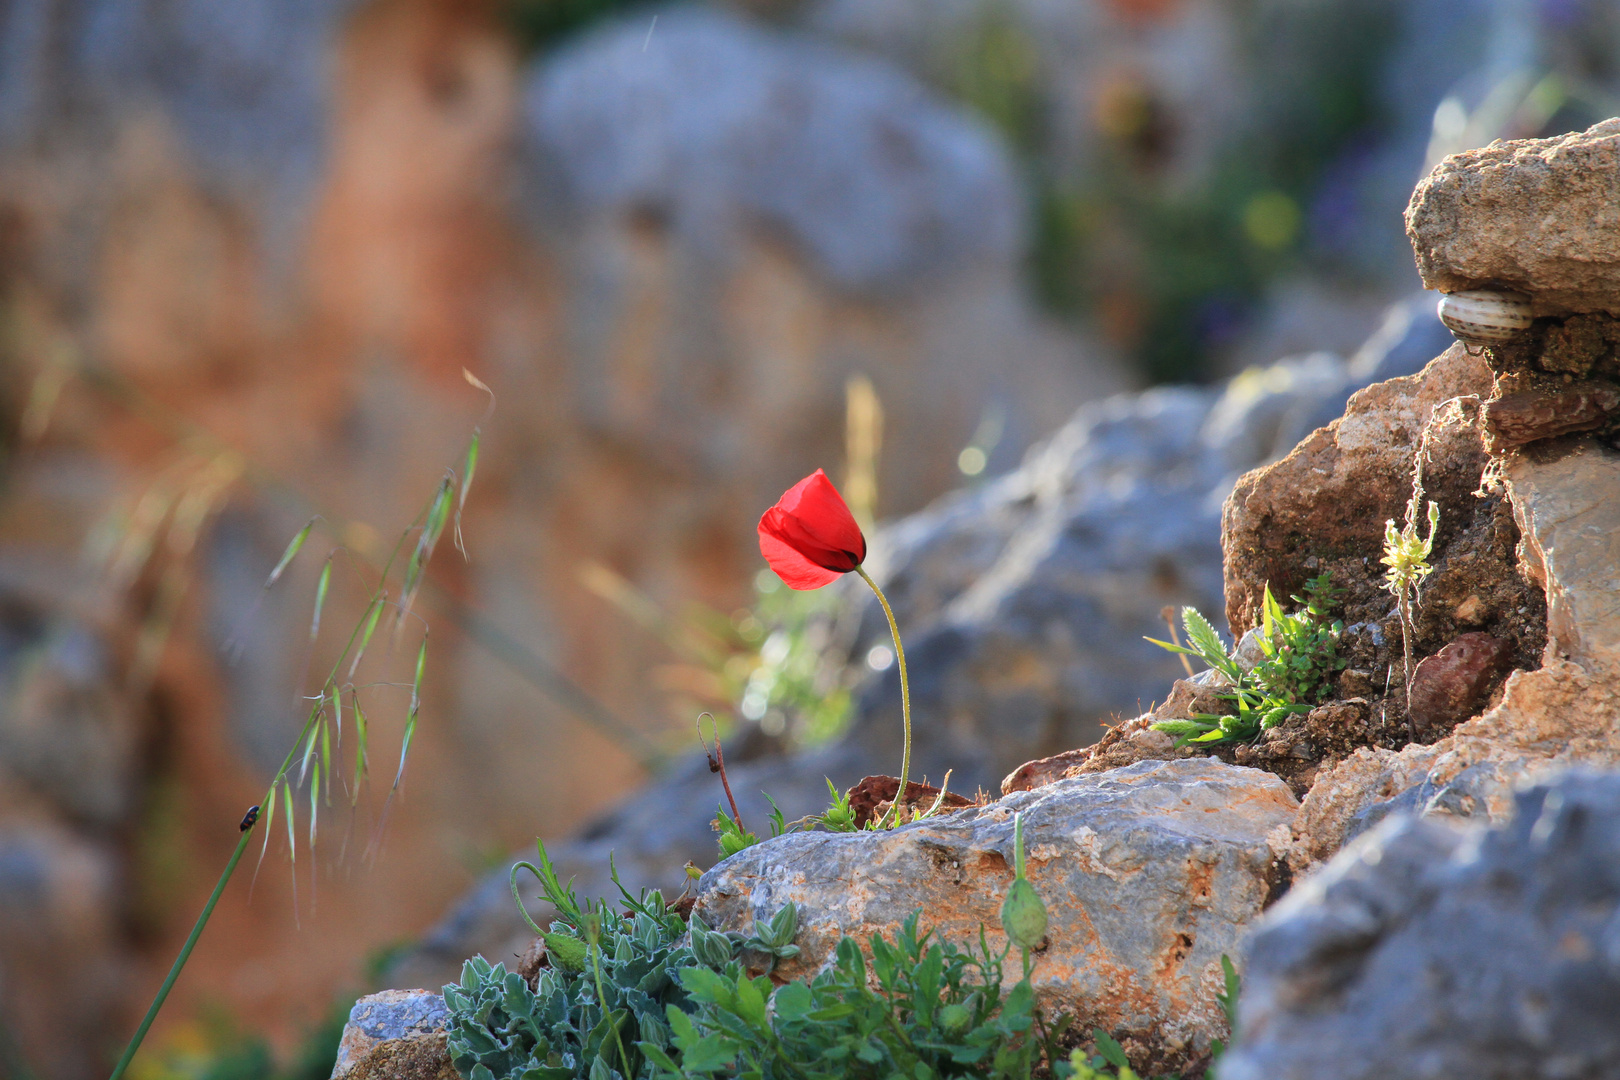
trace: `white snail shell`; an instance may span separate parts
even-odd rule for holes
[[[1532,325],[1531,298],[1519,293],[1491,290],[1468,290],[1441,296],[1438,307],[1439,318],[1458,340],[1471,344],[1492,344],[1510,341]]]

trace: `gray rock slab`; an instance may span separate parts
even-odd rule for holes
[[[1568,658],[1596,673],[1620,678],[1620,454],[1589,437],[1549,453],[1523,452],[1511,456],[1504,473],[1521,535],[1521,562],[1529,576],[1546,590],[1548,605],[1548,660]]]
[[[334,1080],[354,1074],[357,1080],[367,1074],[404,1076],[407,1072],[396,1059],[403,1056],[433,1058],[436,1052],[448,1058],[445,1046],[449,1012],[441,994],[421,989],[391,989],[360,998],[353,1007],[342,1035],[332,1076]],[[378,1070],[375,1066],[385,1059],[391,1060],[389,1070]]]
[[[1516,816],[1501,829],[1459,828],[1434,820],[1397,814],[1351,845],[1277,904],[1258,925],[1248,954],[1236,1045],[1220,1064],[1221,1080],[1355,1080],[1390,1077],[1487,1079],[1620,1076],[1620,852],[1620,774],[1575,772],[1518,795]]]
[[[884,586],[905,634],[914,714],[914,773],[938,781],[950,768],[952,791],[993,790],[1019,764],[1095,742],[1108,716],[1143,711],[1184,673],[1177,658],[1141,639],[1164,636],[1163,605],[1193,604],[1214,617],[1222,606],[1220,507],[1238,472],[1283,456],[1319,417],[1341,410],[1345,395],[1369,381],[1421,367],[1452,340],[1433,316],[1433,303],[1419,295],[1396,306],[1339,377],[1334,362],[1319,357],[1292,361],[1236,379],[1220,392],[1190,387],[1162,388],[1085,405],[1013,472],[947,497],[874,535],[869,568]],[[547,845],[564,879],[576,875],[581,896],[613,895],[606,862],[612,851],[627,887],[680,888],[683,862],[713,863],[716,843],[710,825],[721,793],[700,757],[681,763],[576,837]],[[901,754],[898,675],[892,665],[860,687],[848,736],[838,744],[795,757],[745,762],[728,743],[732,786],[754,826],[770,809],[758,792],[769,791],[790,819],[826,808],[825,775],[842,789],[868,773],[896,772]],[[433,985],[454,978],[466,957],[514,958],[532,937],[510,898],[508,863],[467,894],[389,974],[395,982]],[[852,581],[843,617],[854,623],[852,657],[889,642],[888,624],[862,582]],[[530,909],[541,923],[550,915],[537,903]]]
[[[835,284],[849,288],[891,287],[973,263],[1005,263],[1017,257],[1023,228],[1022,195],[1006,155],[988,131],[934,97],[919,81],[886,62],[804,37],[764,28],[721,10],[689,6],[662,10],[651,33],[643,15],[597,31],[536,70],[525,94],[525,121],[534,145],[572,203],[587,210],[640,209],[666,215],[678,230],[720,236],[739,225],[764,223],[792,239]]]
[[[1425,287],[1447,293],[1476,288],[1506,288],[1530,294],[1537,316],[1602,311],[1620,315],[1620,150],[1620,117],[1557,138],[1501,142],[1446,157],[1416,188],[1406,212],[1407,229]]]
[[[1285,783],[1271,774],[1204,759],[1140,763],[1114,771],[1062,781],[891,832],[794,834],[747,849],[703,875],[695,913],[714,926],[745,931],[792,903],[800,905],[799,958],[781,971],[789,977],[810,973],[827,961],[842,936],[890,935],[915,910],[922,909],[921,924],[962,945],[977,942],[982,928],[993,949],[1004,945],[998,910],[1013,876],[1014,814],[1023,812],[1028,875],[1049,909],[1048,947],[1038,953],[1033,981],[1048,1006],[1076,1013],[1081,1029],[1100,1026],[1188,1059],[1204,1052],[1223,1024],[1213,995],[1221,986],[1220,956],[1237,952],[1240,941],[1276,886],[1277,845],[1284,844],[1297,804]]]
[[[1372,380],[1419,369],[1452,342],[1422,297],[1397,304],[1349,364],[1322,352],[1243,372],[1218,391],[1173,386],[1087,404],[1016,470],[972,491],[949,497],[875,536],[869,567],[887,592],[906,636],[918,749],[931,769],[981,760],[991,779],[956,775],[955,787],[989,786],[1021,763],[1096,742],[1102,721],[1149,710],[1184,670],[1175,657],[1143,639],[1164,636],[1163,608],[1191,605],[1216,618],[1223,605],[1219,508],[1240,474],[1288,454],[1303,437],[1342,414],[1348,396]],[[856,734],[879,761],[899,757],[898,674],[891,668],[868,682],[857,698]],[[864,606],[856,655],[887,641],[888,627],[876,604],[856,590],[850,603]]]

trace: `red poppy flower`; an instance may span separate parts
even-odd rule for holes
[[[764,512],[758,526],[761,553],[780,578],[794,590],[818,589],[845,573],[855,570],[866,558],[866,540],[847,505],[821,469],[788,489],[776,505]]]

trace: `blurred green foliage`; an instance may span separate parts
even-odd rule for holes
[[[986,2],[978,25],[958,48],[944,88],[994,125],[1026,166],[1033,225],[1029,269],[1033,290],[1048,311],[1091,323],[1155,382],[1208,378],[1217,352],[1237,335],[1270,283],[1298,271],[1310,244],[1310,213],[1337,168],[1380,134],[1387,121],[1378,104],[1377,82],[1394,23],[1387,0],[1360,4],[1254,4],[1238,23],[1254,80],[1248,116],[1203,175],[1189,178],[1169,170],[1171,152],[1184,120],[1169,113],[1148,82],[1121,75],[1098,88],[1095,120],[1104,138],[1100,153],[1062,161],[1058,145],[1066,133],[1054,131],[1039,47],[1003,2]],[[1313,263],[1344,274],[1352,268],[1333,265],[1332,252],[1312,251]]]
[[[738,707],[745,719],[759,722],[768,734],[785,735],[797,746],[822,744],[842,733],[851,714],[851,692],[843,682],[847,668],[830,640],[840,595],[834,590],[794,591],[783,586],[773,573],[764,570],[756,578],[757,601],[753,613],[741,623],[750,630],[749,617],[763,630],[753,654],[740,653],[743,662],[733,665],[733,676],[746,672]]]
[[[243,1027],[237,1020],[222,1011],[214,1010],[172,1032],[162,1045],[137,1057],[129,1072],[133,1080],[328,1080],[334,1067],[339,1042],[353,1001],[334,1003],[320,1020],[310,1028],[288,1059],[279,1063],[264,1036]]]

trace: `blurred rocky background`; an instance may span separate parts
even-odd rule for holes
[[[422,722],[383,832],[385,764],[398,755],[412,641],[367,684],[377,778],[355,812],[327,811],[320,842],[291,865],[278,831],[259,870],[234,881],[139,1064],[146,1076],[323,1075],[329,1016],[385,968],[396,985],[447,975],[469,948],[501,948],[516,919],[492,869],[539,834],[592,890],[611,847],[630,881],[671,886],[685,858],[712,861],[713,778],[691,751],[697,711],[719,713],[746,813],[767,787],[791,815],[898,756],[895,673],[876,614],[853,592],[790,596],[759,577],[752,524],[787,484],[825,465],[878,530],[873,555],[911,644],[922,765],[957,788],[990,787],[1019,761],[1092,741],[1101,720],[1145,706],[1181,669],[1145,642],[1166,604],[1220,611],[1219,504],[1238,473],[1280,456],[1366,383],[1415,370],[1442,348],[1398,216],[1416,180],[1442,154],[1506,137],[1567,131],[1620,112],[1620,11],[1599,0],[766,0],[658,5],[608,0],[0,0],[0,1074],[75,1079],[104,1072],[157,984],[238,834],[233,825],[269,782],[382,562],[480,424],[482,454],[462,526],[468,558],[443,545],[419,608],[433,629]],[[319,513],[312,541],[273,591],[261,587],[289,537]],[[322,635],[309,645],[315,577],[338,549]]]

